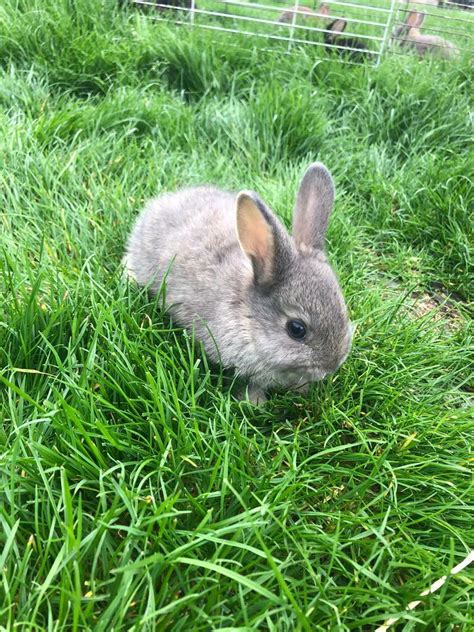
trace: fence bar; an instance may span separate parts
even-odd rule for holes
[[[450,49],[452,44],[465,54],[474,52],[472,46],[474,27],[474,18],[463,10],[470,6],[446,0],[436,8],[422,0],[390,0],[389,6],[376,6],[376,0],[318,0],[318,7],[323,3],[330,6],[328,14],[318,12],[318,8],[306,6],[303,0],[283,0],[270,5],[268,0],[261,2],[236,0],[131,0],[134,5],[158,9],[158,13],[150,18],[154,20],[169,19],[175,24],[192,26],[213,31],[263,38],[270,42],[286,43],[286,54],[298,54],[294,46],[307,46],[337,50],[341,55],[330,57],[344,63],[357,64],[362,59],[372,58],[377,68],[387,53],[398,56],[412,53],[420,56],[444,48]],[[416,49],[416,42],[408,37],[409,26],[396,36],[393,28],[405,25],[406,17],[411,11],[428,18],[429,26],[421,25],[419,29],[422,36],[432,35],[434,40],[428,43],[425,50]],[[337,19],[344,20],[349,29],[341,34],[341,39],[355,39],[354,46],[348,46],[335,35],[331,43],[326,43],[320,35],[328,32],[327,25]],[[306,0],[307,4],[315,4],[315,0]],[[350,53],[362,54],[359,58],[355,55],[351,58]],[[359,24],[363,32],[357,32]],[[456,63],[452,58],[449,63]],[[306,33],[310,38],[304,39]],[[280,20],[284,14],[286,19]],[[373,43],[369,49],[369,42]]]

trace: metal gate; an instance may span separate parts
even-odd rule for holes
[[[177,24],[227,33],[231,36],[239,34],[251,37],[259,48],[281,49],[290,54],[298,46],[313,47],[319,56],[349,63],[369,63],[377,65],[385,54],[403,55],[409,53],[421,57],[435,57],[455,61],[467,57],[472,59],[474,30],[474,0],[369,0],[323,0],[319,5],[316,0],[303,3],[299,0],[263,0],[262,3],[244,0],[132,0],[133,4],[145,10],[151,19],[165,19]]]

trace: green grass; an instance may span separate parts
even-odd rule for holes
[[[461,560],[474,545],[472,478],[472,355],[473,239],[472,65],[387,56],[380,68],[340,66],[303,47],[293,56],[251,50],[249,39],[208,34],[149,23],[144,17],[95,0],[4,0],[0,9],[0,554],[0,625],[2,630],[343,630],[373,630],[391,615],[402,614],[397,630],[473,630],[472,568],[464,570],[410,614],[403,613],[406,604]],[[358,328],[350,358],[333,378],[315,387],[308,398],[276,393],[264,407],[254,408],[231,397],[232,377],[209,365],[198,344],[185,332],[171,328],[159,302],[121,279],[119,263],[127,233],[145,198],[183,184],[203,182],[257,190],[289,224],[297,183],[307,163],[322,159],[333,172],[339,193],[327,245]],[[449,302],[435,306],[440,295]]]
[[[409,0],[400,0],[391,13],[392,5],[391,0],[376,0],[371,3],[364,0],[352,0],[341,5],[329,3],[330,16],[318,18],[309,18],[303,14],[298,16],[295,23],[279,23],[278,19],[284,11],[296,5],[296,0],[267,0],[263,3],[256,3],[251,0],[245,0],[240,4],[226,4],[219,0],[201,0],[195,3],[197,8],[194,14],[186,10],[168,13],[170,20],[186,24],[192,21],[202,28],[214,31],[218,28],[232,30],[243,30],[253,35],[254,44],[262,48],[269,47],[278,50],[287,50],[289,36],[295,42],[310,45],[313,55],[323,55],[323,30],[334,20],[341,17],[347,20],[345,33],[361,41],[368,52],[368,57],[373,63],[377,59],[376,54],[383,45],[384,33],[389,21],[388,34],[390,35],[396,23],[404,22],[410,9],[416,9],[426,12],[426,16],[421,30],[425,34],[437,35],[454,43],[459,47],[462,56],[467,60],[472,52],[472,40],[474,36],[474,21],[466,11],[453,4],[440,7],[417,5],[409,5]],[[319,6],[325,3],[321,0],[305,0],[298,5],[317,11]],[[393,54],[403,54],[407,52],[389,38],[387,45]],[[151,9],[149,14],[152,18],[156,16]]]

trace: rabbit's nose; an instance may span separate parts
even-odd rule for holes
[[[323,367],[322,367],[326,375],[334,374],[344,362],[347,358],[351,347],[351,336],[344,343],[340,351],[326,358]]]
[[[332,374],[336,372],[342,362],[340,357],[335,357],[330,359],[326,358],[325,362],[322,368],[325,377]]]

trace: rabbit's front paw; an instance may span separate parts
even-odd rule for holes
[[[242,389],[242,390],[238,395],[238,399],[247,401],[256,406],[260,405],[266,402],[267,398],[263,389],[256,385],[249,384],[246,388]]]

